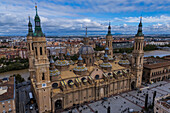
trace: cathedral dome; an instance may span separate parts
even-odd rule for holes
[[[108,55],[108,60],[111,61],[115,59],[110,55]],[[102,56],[101,58],[103,61],[104,57],[104,56]]]
[[[106,68],[107,67],[112,67],[112,66],[108,61],[107,63],[103,62],[101,65],[100,63],[100,67]]]
[[[60,71],[57,69],[53,70],[50,70],[50,76],[53,76],[60,75]]]
[[[77,71],[87,71],[87,68],[83,66],[77,66],[72,70]]]
[[[55,63],[56,66],[65,66],[69,65],[69,62],[66,60],[57,60]]]
[[[73,65],[75,63],[71,60],[68,61],[69,65]]]
[[[118,62],[120,65],[129,65],[130,64],[129,60],[125,60],[123,59]]]
[[[94,50],[91,46],[87,45],[82,46],[79,50],[79,54],[83,54],[81,55],[86,54],[94,54]]]

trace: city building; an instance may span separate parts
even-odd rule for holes
[[[153,58],[147,58],[143,66],[144,70],[143,68],[143,78],[142,78],[144,82],[150,83],[160,81],[162,81],[170,78],[170,61],[165,60],[161,59]]]
[[[169,113],[170,111],[170,94],[169,94],[167,95],[166,95],[162,97],[155,98],[154,107],[154,113]]]
[[[132,68],[120,66],[117,61],[113,58],[113,53],[112,44],[113,38],[111,34],[111,28],[110,23],[108,29],[108,33],[106,37],[106,41],[105,54],[100,60],[96,60],[94,48],[89,44],[89,38],[87,35],[87,27],[86,30],[86,35],[84,38],[84,45],[80,48],[78,53],[79,57],[76,63],[72,62],[69,52],[67,52],[65,60],[64,57],[65,53],[62,52],[62,48],[59,54],[59,59],[54,62],[52,58],[48,59],[47,54],[46,43],[46,39],[41,27],[40,19],[37,10],[37,5],[36,7],[35,26],[35,30],[33,33],[32,26],[30,19],[28,25],[29,29],[27,37],[28,52],[29,58],[29,65],[30,77],[32,88],[38,107],[40,113],[47,112],[54,112],[58,111],[85,103],[90,101],[97,100],[127,91],[134,89],[141,86],[141,80],[143,68],[143,42],[144,36],[142,32],[142,21],[140,20],[138,31],[135,37],[135,45],[132,58],[133,64]]]
[[[9,77],[11,78],[5,78],[0,80],[0,112],[3,113],[16,113],[16,109],[15,100],[16,99],[15,94],[15,78],[13,77]]]

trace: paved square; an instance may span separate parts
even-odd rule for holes
[[[107,101],[102,100],[91,103],[84,105],[83,105],[77,109],[73,109],[72,113],[93,113],[96,111],[98,111],[98,113],[107,113],[107,109],[109,105],[111,108],[111,113],[128,113],[129,109],[133,109],[135,111],[141,111],[144,106],[145,102],[145,96],[148,92],[148,103],[151,104],[152,102],[154,90],[155,91],[157,92],[156,97],[158,97],[166,95],[169,93],[170,93],[170,80],[168,81],[163,81],[147,85],[149,87],[143,86],[145,88],[143,88],[140,93],[138,90],[135,90],[124,93],[114,96],[108,98]],[[68,111],[64,112],[62,113],[68,113]]]

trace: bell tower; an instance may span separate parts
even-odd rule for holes
[[[34,55],[33,48],[33,44],[32,40],[33,36],[32,23],[31,25],[30,16],[29,19],[28,28],[27,41],[28,54],[29,60],[29,65],[30,79],[32,79],[34,74],[34,67],[33,63]]]
[[[136,87],[140,87],[141,85],[142,80],[143,66],[143,61],[144,53],[143,49],[144,41],[144,34],[142,32],[142,17],[140,17],[140,22],[138,26],[138,31],[136,35],[135,36],[134,49],[132,53],[133,57],[132,58],[132,71],[136,77],[137,78],[136,81]]]
[[[48,111],[52,110],[51,109],[51,101],[50,94],[51,90],[50,83],[49,66],[49,64],[50,64],[47,56],[46,43],[46,39],[44,33],[43,33],[41,28],[40,19],[38,15],[37,8],[37,6],[35,6],[36,10],[36,15],[34,20],[35,22],[35,30],[33,34],[33,40],[34,58],[35,76],[35,90],[34,88],[36,95],[36,100],[38,105],[39,111],[40,113]]]
[[[111,33],[111,29],[110,22],[109,23],[108,30],[108,34],[106,36],[106,47],[110,48],[109,49],[108,53],[106,54],[113,56],[113,45],[112,47],[113,38]]]

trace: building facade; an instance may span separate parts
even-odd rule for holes
[[[134,49],[134,55],[133,59],[137,59],[134,63],[139,68],[124,67],[119,65],[117,60],[113,59],[111,28],[109,24],[108,34],[106,35],[107,45],[105,49],[105,53],[101,60],[96,60],[95,53],[93,49],[89,44],[89,37],[87,37],[87,28],[86,31],[86,36],[84,39],[84,45],[80,48],[78,62],[73,62],[70,58],[69,52],[67,52],[66,59],[64,58],[64,54],[61,49],[61,51],[59,54],[59,59],[54,62],[51,56],[50,61],[47,57],[46,46],[46,40],[45,36],[42,31],[40,21],[36,6],[35,26],[35,30],[33,34],[31,23],[29,23],[29,32],[27,38],[27,42],[29,50],[30,72],[30,76],[32,85],[32,89],[36,99],[38,107],[40,113],[47,112],[54,112],[58,111],[85,103],[94,100],[99,100],[105,97],[108,97],[112,95],[121,93],[125,91],[128,91],[140,86],[141,82],[140,78],[143,64],[142,65],[143,61],[138,61],[143,59],[143,44],[142,46],[143,39],[143,35],[138,35],[143,32],[141,30],[141,26],[139,26],[138,34],[136,36],[136,45],[141,47],[138,49]]]
[[[143,72],[143,78],[142,78],[144,82],[150,83],[160,81],[162,81],[170,78],[170,61],[161,59],[152,58],[148,58],[146,62],[143,67],[144,67]]]
[[[13,77],[8,78],[0,79],[0,112],[3,113],[16,113],[16,109],[15,100],[16,100],[15,93],[15,78]]]
[[[164,96],[163,97],[155,98],[154,107],[154,113],[169,113],[170,111],[170,94]]]

